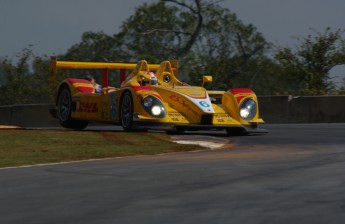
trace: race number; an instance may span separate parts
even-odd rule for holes
[[[210,107],[210,105],[205,101],[199,101],[199,104],[203,107]]]

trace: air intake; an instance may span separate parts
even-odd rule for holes
[[[213,115],[211,114],[204,114],[206,115],[202,115],[201,118],[201,125],[212,125]]]

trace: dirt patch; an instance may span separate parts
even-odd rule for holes
[[[171,140],[174,142],[181,144],[189,144],[198,145],[211,149],[228,149],[232,147],[233,143],[229,140],[221,138],[209,136],[197,135],[177,135],[175,136],[171,136]]]
[[[0,128],[1,130],[6,129],[4,130],[13,129],[23,129],[23,128],[16,126],[10,126],[4,125],[0,125]]]

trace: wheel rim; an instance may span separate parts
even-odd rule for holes
[[[67,121],[69,119],[69,115],[71,110],[71,100],[70,96],[69,91],[65,89],[65,90],[62,91],[59,98],[59,108],[60,120],[65,121]]]
[[[123,127],[127,127],[129,126],[131,122],[132,110],[132,104],[131,97],[127,94],[125,94],[122,101],[122,106],[121,115],[122,123]]]

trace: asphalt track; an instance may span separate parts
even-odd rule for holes
[[[345,224],[345,124],[301,124],[299,125],[265,125],[270,132],[266,135],[239,137],[228,137],[218,132],[214,137],[225,139],[228,143],[223,149],[160,155],[110,159],[105,160],[9,169],[0,169],[0,223],[41,224],[54,223],[75,224],[132,223],[167,224],[196,223],[200,224],[219,223],[308,224]],[[189,138],[204,136],[205,140],[210,133],[186,133]]]

